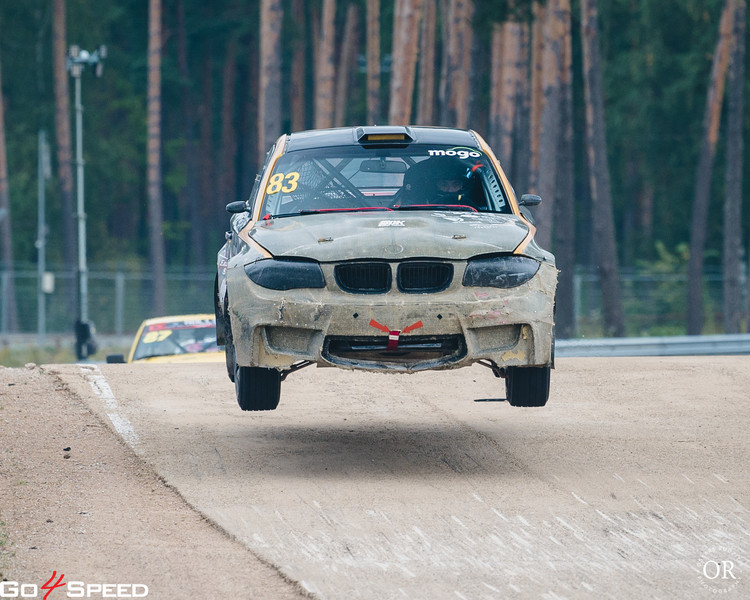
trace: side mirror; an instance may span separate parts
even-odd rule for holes
[[[114,354],[110,355],[106,355],[106,362],[112,364],[123,364],[126,362],[123,354]]]
[[[238,214],[249,211],[249,207],[245,201],[235,201],[226,205],[226,211],[232,214]]]
[[[521,206],[537,206],[541,204],[542,200],[541,196],[534,194],[523,194],[520,199],[519,204]]]

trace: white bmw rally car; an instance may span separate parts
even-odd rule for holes
[[[243,410],[274,410],[279,403],[281,382],[289,374],[308,365],[406,373],[432,369],[452,369],[480,363],[505,380],[506,398],[513,406],[543,406],[549,398],[550,370],[554,361],[554,309],[557,274],[554,257],[534,242],[535,227],[520,207],[539,204],[541,198],[527,193],[518,200],[493,152],[477,132],[437,127],[376,126],[305,131],[281,136],[270,150],[250,198],[227,205],[232,220],[226,243],[220,250],[214,293],[218,344],[225,344],[228,375],[234,381],[238,403]]]

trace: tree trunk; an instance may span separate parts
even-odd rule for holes
[[[543,29],[542,72],[542,108],[540,124],[538,190],[544,201],[534,213],[537,227],[537,240],[543,247],[550,248],[552,239],[554,206],[557,187],[557,172],[560,131],[560,95],[561,85],[560,78],[563,66],[563,48],[564,22],[559,0],[549,0],[546,8]]]
[[[468,75],[467,79],[468,85],[466,95],[467,110],[466,115],[466,126],[478,131],[487,131],[489,114],[487,110],[478,111],[479,103],[484,101],[484,94],[481,90],[483,83],[489,76],[489,65],[486,59],[486,49],[484,43],[480,40],[480,36],[474,35],[473,17],[474,13],[474,5],[473,0],[470,4],[470,12],[466,28],[469,46],[469,54],[465,59],[463,64]]]
[[[416,123],[422,125],[435,125],[435,93],[436,71],[435,73],[437,12],[436,0],[424,0],[423,3],[419,58],[419,72],[417,110]]]
[[[149,0],[148,78],[147,119],[147,189],[148,195],[151,263],[153,271],[153,302],[152,311],[154,315],[162,315],[166,313],[165,244],[163,234],[163,214],[161,180],[161,0]]]
[[[724,207],[723,282],[723,321],[725,333],[739,333],[742,314],[740,282],[741,269],[740,258],[742,250],[742,202],[743,130],[745,37],[746,0],[734,0],[731,52],[731,61],[729,67],[728,96],[726,192]]]
[[[261,5],[260,70],[259,101],[258,112],[259,156],[263,157],[271,145],[279,136],[282,128],[281,121],[281,29],[283,18],[283,10],[281,0],[262,0]]]
[[[70,116],[70,97],[68,73],[66,63],[67,52],[66,33],[66,0],[53,0],[53,74],[54,80],[56,145],[61,204],[62,246],[63,262],[67,270],[74,271],[76,262],[76,246],[73,200],[72,143]],[[76,306],[76,290],[72,285],[67,287],[66,300],[69,314],[75,314]]]
[[[10,275],[5,281],[1,281],[0,290],[4,293],[0,300],[0,307],[3,311],[0,315],[0,324],[6,327],[7,332],[16,332],[18,328],[17,307],[15,297],[15,288],[13,272],[13,238],[12,234],[7,157],[4,112],[5,100],[2,91],[2,72],[0,59],[0,235],[0,265],[2,274],[8,273]]]
[[[390,96],[389,124],[407,125],[411,123],[412,104],[413,100],[418,46],[418,36],[414,33],[419,30],[419,25],[421,14],[421,0],[396,0],[393,31],[393,39]]]
[[[212,125],[214,112],[213,87],[213,47],[211,43],[204,54],[201,72],[202,100],[199,109],[200,124],[199,157],[200,170],[199,175],[200,196],[204,199],[209,199],[215,197],[215,178],[213,136],[213,129]],[[202,221],[206,223],[211,222],[215,204],[211,202],[200,202],[199,209]]]
[[[516,121],[514,127],[513,146],[510,169],[516,189],[527,193],[531,188],[530,182],[531,174],[531,142],[530,137],[531,89],[529,55],[530,57],[530,32],[531,28],[529,24],[523,22],[521,30],[521,77],[519,82],[518,99],[516,114]]]
[[[380,0],[367,0],[366,8],[367,12],[366,47],[367,79],[367,124],[379,124],[381,116],[380,101],[380,81],[381,71],[380,62],[381,58],[380,47]]]
[[[556,300],[556,335],[561,338],[572,338],[576,332],[574,299],[576,203],[574,196],[574,155],[573,108],[571,17],[570,0],[558,0],[563,27],[562,34],[562,67],[560,75],[560,133],[557,156],[556,196],[554,206],[554,245],[557,265],[559,272]]]
[[[338,127],[347,124],[347,110],[350,99],[350,77],[356,63],[356,52],[358,36],[358,28],[359,12],[356,4],[350,4],[347,9],[344,34],[339,55],[339,63],[336,78],[336,96],[334,125]]]
[[[591,193],[593,226],[602,297],[604,332],[606,336],[623,336],[625,332],[619,274],[607,153],[601,62],[599,53],[597,0],[581,0],[581,18],[584,74],[583,72],[586,112],[586,139]]]
[[[511,156],[503,147],[502,141],[503,135],[502,120],[503,100],[503,82],[505,76],[503,70],[503,25],[499,23],[493,23],[490,41],[490,87],[489,108],[490,112],[489,121],[489,132],[488,141],[495,150],[496,157],[506,170],[506,174],[510,176],[509,167],[509,160]]]
[[[502,24],[497,23],[493,25],[491,39],[490,124],[489,128],[491,144],[495,147],[497,156],[510,178],[514,180],[512,169],[513,159],[513,147],[522,79],[525,75],[522,62],[523,52],[523,25],[517,22],[509,21]]]
[[[461,128],[467,128],[468,123],[470,59],[472,46],[472,36],[471,21],[473,13],[473,3],[469,0],[448,0],[447,14],[445,13],[443,37],[444,43],[444,65],[440,88],[441,114],[441,124]]]
[[[543,101],[542,88],[542,55],[544,46],[543,27],[545,16],[545,5],[536,0],[533,5],[533,13],[534,19],[531,34],[531,79],[530,102],[530,131],[529,135],[530,143],[530,168],[529,191],[536,192],[538,188],[539,166],[539,148],[541,133],[541,117]]]
[[[291,120],[291,131],[300,131],[306,129],[306,53],[306,46],[307,36],[306,29],[305,8],[303,0],[292,0],[292,17],[295,23],[295,34],[291,42],[293,46],[293,55],[289,85],[289,89]]]
[[[334,111],[335,55],[334,48],[336,0],[324,0],[321,21],[321,34],[318,48],[316,78],[315,101],[315,128],[329,128],[333,125]]]
[[[513,143],[515,135],[514,127],[516,120],[519,93],[522,77],[524,76],[522,58],[523,25],[518,22],[510,21],[502,24],[502,77],[500,89],[500,95],[501,101],[499,119],[499,133],[501,160],[511,169],[514,148]]]
[[[237,52],[237,40],[231,36],[226,43],[226,50],[223,68],[221,121],[222,125],[221,142],[218,205],[214,206],[217,216],[222,214],[224,208],[228,203],[239,199],[236,194],[236,165],[237,143],[236,100],[237,64],[236,58]],[[261,82],[261,99],[263,95],[265,82]],[[275,86],[274,92],[278,96],[278,87]]]
[[[260,60],[249,59],[246,64],[245,79],[242,83],[244,92],[240,95],[243,99],[243,134],[240,140],[243,158],[240,175],[242,188],[242,196],[245,200],[250,196],[259,167],[267,149],[259,150],[258,139],[259,135],[258,129],[259,121],[258,117],[259,91],[257,83],[260,77]],[[250,52],[252,56],[259,53],[259,47],[260,31],[256,28],[250,30],[244,39],[242,46],[245,52]],[[227,226],[228,216],[224,214],[223,227]],[[290,94],[292,85],[290,84]]]
[[[183,115],[183,132],[185,144],[182,154],[186,170],[186,179],[185,184],[179,195],[182,203],[181,212],[181,218],[190,224],[187,239],[188,248],[185,254],[188,258],[188,264],[196,265],[205,264],[206,254],[204,241],[205,233],[203,222],[198,213],[199,200],[198,179],[198,168],[196,150],[195,129],[196,113],[190,84],[190,72],[188,60],[188,38],[186,29],[184,0],[179,0],[177,7],[177,36],[178,64],[181,80],[182,109]]]
[[[688,302],[687,333],[693,335],[701,334],[704,318],[703,293],[703,275],[705,243],[713,165],[718,137],[726,74],[728,66],[731,34],[732,0],[726,0],[720,21],[719,37],[713,59],[703,124],[703,132],[693,205],[688,272]]]

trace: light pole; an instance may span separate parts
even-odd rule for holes
[[[38,136],[38,216],[37,239],[35,244],[37,248],[38,278],[38,292],[37,296],[38,310],[37,328],[39,345],[43,344],[46,328],[46,293],[50,293],[46,270],[46,251],[47,229],[45,212],[46,208],[46,182],[51,177],[50,152],[45,130],[40,130]]]
[[[69,49],[66,63],[67,69],[75,81],[76,143],[76,153],[77,181],[76,185],[77,197],[78,249],[78,262],[79,304],[78,318],[75,324],[76,350],[78,360],[88,358],[92,333],[88,312],[88,277],[86,243],[86,216],[84,208],[84,163],[82,153],[83,136],[82,127],[81,76],[86,66],[92,66],[97,77],[101,76],[103,68],[101,60],[106,57],[106,46],[100,46],[93,52],[80,49],[78,45],[72,45]]]

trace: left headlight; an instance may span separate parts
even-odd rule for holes
[[[244,266],[246,274],[253,282],[262,287],[275,290],[286,290],[300,288],[325,288],[325,280],[320,266],[317,262],[294,260],[262,259]]]
[[[462,285],[472,287],[483,287],[510,288],[518,286],[530,280],[539,270],[540,262],[527,257],[511,255],[513,256],[500,256],[476,259],[469,261],[463,277]]]

